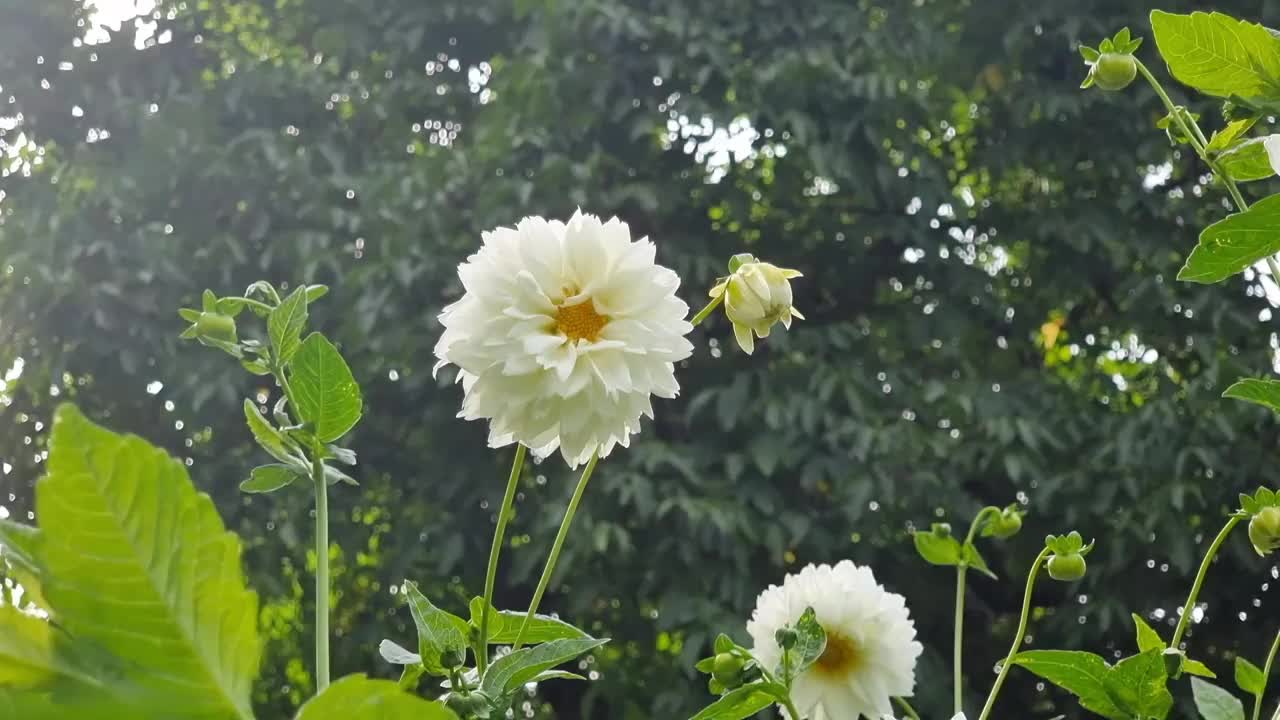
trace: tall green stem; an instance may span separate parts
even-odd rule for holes
[[[484,599],[478,637],[474,648],[478,671],[482,676],[485,671],[488,660],[489,609],[492,605],[497,568],[507,526],[512,514],[513,505],[526,453],[526,447],[518,442],[516,451],[498,518],[489,557],[484,593]]]
[[[567,508],[539,582],[513,647],[513,651],[520,648],[527,629],[538,608],[553,574],[566,538],[584,492],[598,462],[599,457],[597,452],[591,458],[584,469]]]
[[[315,547],[317,566],[315,579],[316,607],[315,629],[316,639],[315,655],[317,691],[324,691],[330,684],[329,615],[330,593],[327,485],[325,478],[323,461],[318,453],[314,453],[312,463],[312,476],[315,488],[316,505]]]
[[[1201,589],[1210,565],[1224,541],[1236,525],[1240,522],[1241,518],[1233,515],[1227,521],[1224,526],[1210,546],[1201,564],[1169,645],[1170,648],[1177,649],[1186,630],[1192,614],[1195,603]]]
[[[960,714],[963,710],[963,625],[966,585],[968,565],[963,559],[956,567],[956,587],[953,647],[953,714]],[[968,547],[972,542],[985,517],[992,512],[999,513],[999,508],[989,506],[982,509],[973,519],[965,540],[964,547]]]
[[[987,720],[990,714],[997,696],[1013,663],[1013,659],[1017,653],[1023,642],[1028,621],[1034,586],[1040,569],[1050,554],[1050,550],[1046,546],[1037,556],[1029,572],[1024,594],[1019,623],[1016,633],[1008,654],[1002,664],[996,680],[990,692],[978,720]]]
[[[912,720],[921,720],[920,715],[907,700],[901,697],[894,697],[893,699],[900,707],[906,715],[906,716]]]
[[[1280,648],[1280,632],[1278,632],[1271,647],[1263,668],[1262,675],[1262,684],[1255,696],[1255,702],[1251,720],[1259,720],[1264,695],[1267,683],[1269,679],[1277,652]],[[1276,712],[1280,713],[1280,709]]]

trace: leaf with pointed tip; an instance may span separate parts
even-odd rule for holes
[[[1276,176],[1265,146],[1265,138],[1253,138],[1238,143],[1222,152],[1218,159],[1219,167],[1236,182],[1248,182],[1266,179]]]
[[[405,582],[405,592],[419,637],[419,654],[426,672],[439,676],[447,676],[450,670],[441,663],[441,656],[447,652],[465,653],[466,649],[465,629],[466,621],[436,607],[418,589],[415,583]]]
[[[152,697],[182,698],[184,717],[251,720],[250,694],[262,651],[256,628],[258,599],[245,585],[238,540],[225,529],[209,497],[194,490],[183,464],[139,438],[114,434],[89,422],[73,406],[64,405],[55,413],[47,474],[36,486],[36,512],[41,521],[40,557],[46,571],[44,592],[57,614],[59,624],[80,641],[92,642],[130,666],[129,678]]]
[[[1156,11],[1151,12],[1150,19],[1157,46],[1172,75],[1181,82],[1203,93],[1224,98],[1237,95],[1247,98],[1276,96],[1280,79],[1280,40],[1260,24],[1235,19],[1222,13],[1195,12],[1188,15]]]
[[[272,310],[268,318],[268,333],[278,363],[288,363],[301,345],[301,335],[308,319],[306,288],[300,286]]]
[[[382,658],[388,663],[398,665],[408,665],[419,664],[423,661],[420,655],[409,650],[388,639],[383,639],[379,646],[379,652]]]
[[[1119,708],[1107,692],[1105,682],[1110,668],[1100,656],[1085,652],[1056,650],[1033,650],[1020,653],[1013,657],[1013,662],[1036,675],[1077,696],[1082,708],[1112,720],[1131,720],[1132,716]]]
[[[1136,636],[1136,643],[1139,651],[1143,652],[1154,649],[1164,650],[1166,646],[1164,642],[1155,630],[1150,627],[1138,614],[1130,614],[1135,624]]]
[[[1256,203],[1246,211],[1233,214],[1207,227],[1201,232],[1198,244],[1179,273],[1178,279],[1198,283],[1214,283],[1225,279],[1280,251],[1280,195],[1273,195]]]
[[[344,435],[356,424],[362,413],[361,391],[345,361],[331,342],[319,333],[313,333],[301,344],[290,368],[290,379],[294,409],[303,421],[311,423],[316,438],[323,443],[331,443]]]
[[[1105,690],[1115,704],[1127,712],[1130,717],[1151,718],[1166,718],[1174,700],[1167,688],[1168,674],[1161,651],[1153,649],[1121,660],[1108,671],[1104,681]]]
[[[295,467],[281,464],[270,464],[254,468],[251,472],[251,477],[240,484],[239,489],[243,492],[252,494],[269,493],[285,487],[300,479],[305,479],[306,475]]]
[[[1233,696],[1227,691],[1211,683],[1193,677],[1191,683],[1195,705],[1200,715],[1203,720],[1244,720],[1245,716],[1244,707],[1241,701]]]
[[[1242,400],[1264,406],[1275,412],[1280,412],[1280,380],[1262,379],[1242,379],[1232,385],[1223,393],[1222,397]]]
[[[744,720],[777,703],[780,697],[786,693],[785,689],[775,684],[762,682],[743,686],[729,692],[694,716],[691,720]]]
[[[1265,686],[1265,678],[1261,670],[1254,664],[1245,658],[1237,656],[1235,660],[1234,675],[1235,682],[1238,688],[1247,693],[1255,695],[1262,693]]]
[[[306,462],[294,452],[292,443],[262,415],[257,406],[251,399],[245,399],[243,406],[246,422],[259,445],[273,457],[284,463],[306,469]]]
[[[605,644],[607,640],[585,638],[555,640],[530,648],[521,649],[498,658],[490,665],[481,681],[481,689],[492,698],[506,698],[537,675]]]

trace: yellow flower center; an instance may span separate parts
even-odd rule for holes
[[[862,654],[856,642],[846,636],[836,633],[828,633],[826,646],[824,652],[813,665],[813,669],[819,673],[830,676],[845,676],[857,670],[862,663]]]
[[[555,324],[558,332],[563,335],[572,343],[584,339],[593,342],[599,340],[600,333],[608,322],[608,318],[596,312],[593,302],[589,299],[583,302],[570,306],[560,306],[557,311]]]

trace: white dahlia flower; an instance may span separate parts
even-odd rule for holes
[[[1269,163],[1274,173],[1280,176],[1280,134],[1270,134],[1263,141],[1263,147],[1268,157]]]
[[[836,565],[809,565],[796,574],[788,575],[781,586],[770,586],[759,597],[747,629],[754,642],[754,654],[769,670],[778,667],[782,654],[774,635],[782,627],[795,624],[807,608],[812,607],[827,636],[826,649],[816,662],[795,679],[791,696],[802,717],[812,720],[857,720],[860,716],[873,720],[892,715],[891,698],[913,695],[915,666],[923,646],[915,640],[916,630],[902,596],[887,591],[876,582],[871,570],[846,560]]]
[[[558,448],[571,468],[587,461],[596,452],[605,457],[617,443],[627,447],[631,434],[640,431],[640,415],[653,416],[650,395],[671,399],[679,393],[673,364],[690,356],[688,306],[675,295],[680,280],[676,273],[655,263],[655,246],[646,239],[632,241],[628,226],[615,218],[607,222],[578,212],[566,223],[533,217],[523,219],[513,228],[500,228],[483,234],[483,247],[458,268],[465,294],[439,315],[445,330],[435,348],[438,365],[456,364],[465,395],[459,417],[490,420],[489,444],[495,448],[519,441],[542,457]]]

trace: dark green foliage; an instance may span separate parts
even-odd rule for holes
[[[192,458],[192,473],[243,539],[269,648],[256,698],[261,717],[284,717],[310,693],[309,495],[294,488],[245,498],[236,487],[264,457],[243,425],[242,399],[273,389],[223,354],[180,342],[176,307],[200,308],[203,287],[232,295],[260,277],[328,284],[332,292],[310,322],[338,344],[363,392],[364,418],[343,444],[359,451],[358,486],[334,485],[335,674],[399,672],[377,656],[380,639],[412,637],[412,619],[390,589],[407,576],[454,615],[476,594],[510,452],[487,451],[483,426],[454,419],[460,395],[448,370],[433,379],[434,314],[460,293],[454,266],[479,245],[479,231],[529,215],[620,214],[685,280],[684,297],[697,307],[729,256],[742,251],[802,272],[796,303],[808,317],[743,357],[721,316],[695,332],[700,351],[681,369],[682,398],[665,403],[631,449],[603,463],[563,554],[559,588],[545,604],[610,643],[598,653],[597,682],[548,684],[562,718],[684,718],[711,700],[693,667],[721,628],[740,639],[757,591],[806,563],[853,558],[907,597],[927,645],[919,710],[946,718],[952,571],[917,559],[909,530],[940,521],[963,527],[981,506],[1027,500],[1026,532],[983,551],[999,581],[970,576],[969,700],[985,692],[1016,623],[1024,570],[1046,532],[1072,528],[1100,541],[1079,585],[1042,584],[1033,648],[1132,648],[1130,608],[1174,618],[1204,546],[1242,491],[1273,479],[1277,425],[1268,409],[1218,398],[1237,377],[1267,375],[1271,348],[1253,276],[1213,288],[1174,281],[1201,228],[1225,215],[1197,162],[1151,126],[1165,113],[1146,86],[1115,93],[1080,92],[1077,47],[1126,26],[1147,37],[1147,1],[791,2],[602,2],[189,0],[157,20],[154,46],[139,52],[128,29],[100,46],[77,45],[79,3],[0,0],[0,116],[22,118],[0,141],[33,140],[45,149],[5,158],[0,190],[0,366],[24,358],[24,373],[8,385],[2,503],[25,520],[54,403],[71,396],[91,415]],[[1242,539],[1228,544],[1202,596],[1216,641],[1191,653],[1223,675],[1234,652],[1261,658],[1270,630],[1235,623],[1276,616],[1270,600],[1251,604],[1267,568]],[[554,459],[527,470],[495,605],[518,608],[526,603],[570,490],[570,472]],[[1065,694],[1036,694],[1034,677],[1015,671],[999,703],[1034,718],[1081,712]],[[703,117],[720,129],[742,116],[759,132],[752,158],[699,153]],[[1246,17],[1275,17],[1258,3],[1222,2],[1217,9]],[[1215,130],[1218,110],[1169,87]],[[1174,687],[1189,716],[1190,689]],[[1153,47],[1137,51],[1158,71]]]

